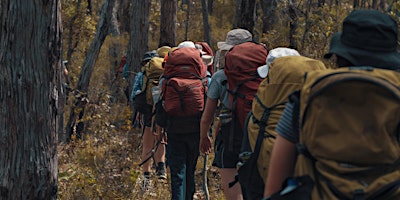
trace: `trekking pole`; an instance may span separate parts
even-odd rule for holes
[[[154,148],[150,150],[152,151],[148,152],[152,154],[140,163],[139,162],[139,166],[141,166],[145,163],[151,159],[153,159],[155,162],[155,160],[154,156],[156,151],[158,150],[159,146],[162,142],[164,136],[164,132],[162,132],[160,138],[157,142]]]
[[[205,199],[208,200],[209,200],[209,192],[207,182],[207,165],[208,155],[206,154],[204,154],[203,160],[204,158],[203,171],[203,189],[205,193]],[[212,137],[212,126],[211,124],[209,131],[209,136]]]

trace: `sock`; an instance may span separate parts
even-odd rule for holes
[[[158,168],[160,169],[164,169],[165,167],[165,163],[163,162],[158,162]]]
[[[150,172],[144,172],[144,177],[149,178],[150,178]]]

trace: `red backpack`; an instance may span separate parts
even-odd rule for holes
[[[167,114],[174,116],[184,117],[187,116],[199,116],[204,109],[205,103],[205,95],[207,91],[207,75],[206,71],[207,69],[202,60],[200,51],[194,48],[185,47],[179,48],[171,52],[168,57],[164,66],[164,77],[165,79],[162,83],[162,97],[164,101],[164,108]]]
[[[236,116],[239,121],[240,125],[243,131],[245,121],[248,114],[251,111],[253,98],[257,91],[259,85],[263,79],[258,74],[256,69],[260,66],[265,65],[268,52],[264,44],[252,42],[246,42],[235,46],[229,50],[225,56],[225,66],[224,71],[227,77],[230,96],[230,103],[233,115]]]
[[[214,56],[214,53],[212,49],[208,44],[207,42],[195,42],[195,44],[197,44],[201,46],[202,47],[202,51],[205,52],[206,55],[210,56]],[[214,66],[212,62],[211,64],[207,65],[207,70],[210,74],[211,75],[215,74],[214,73]]]

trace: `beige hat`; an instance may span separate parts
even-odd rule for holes
[[[164,58],[167,53],[168,55],[168,53],[171,48],[172,47],[167,46],[163,46],[157,49],[157,53],[159,56],[160,57]]]
[[[246,42],[252,41],[252,35],[248,30],[242,29],[234,29],[230,31],[227,34],[226,40],[223,42],[219,42],[217,43],[218,49],[224,50],[228,50],[234,46],[235,45],[240,44]]]

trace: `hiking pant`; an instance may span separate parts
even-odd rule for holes
[[[199,142],[200,136],[199,131],[195,133],[179,133],[181,134],[173,133],[168,133],[167,159],[170,169],[171,185],[172,195],[172,200],[192,200],[196,189],[195,184],[195,174],[196,166],[199,154]]]

